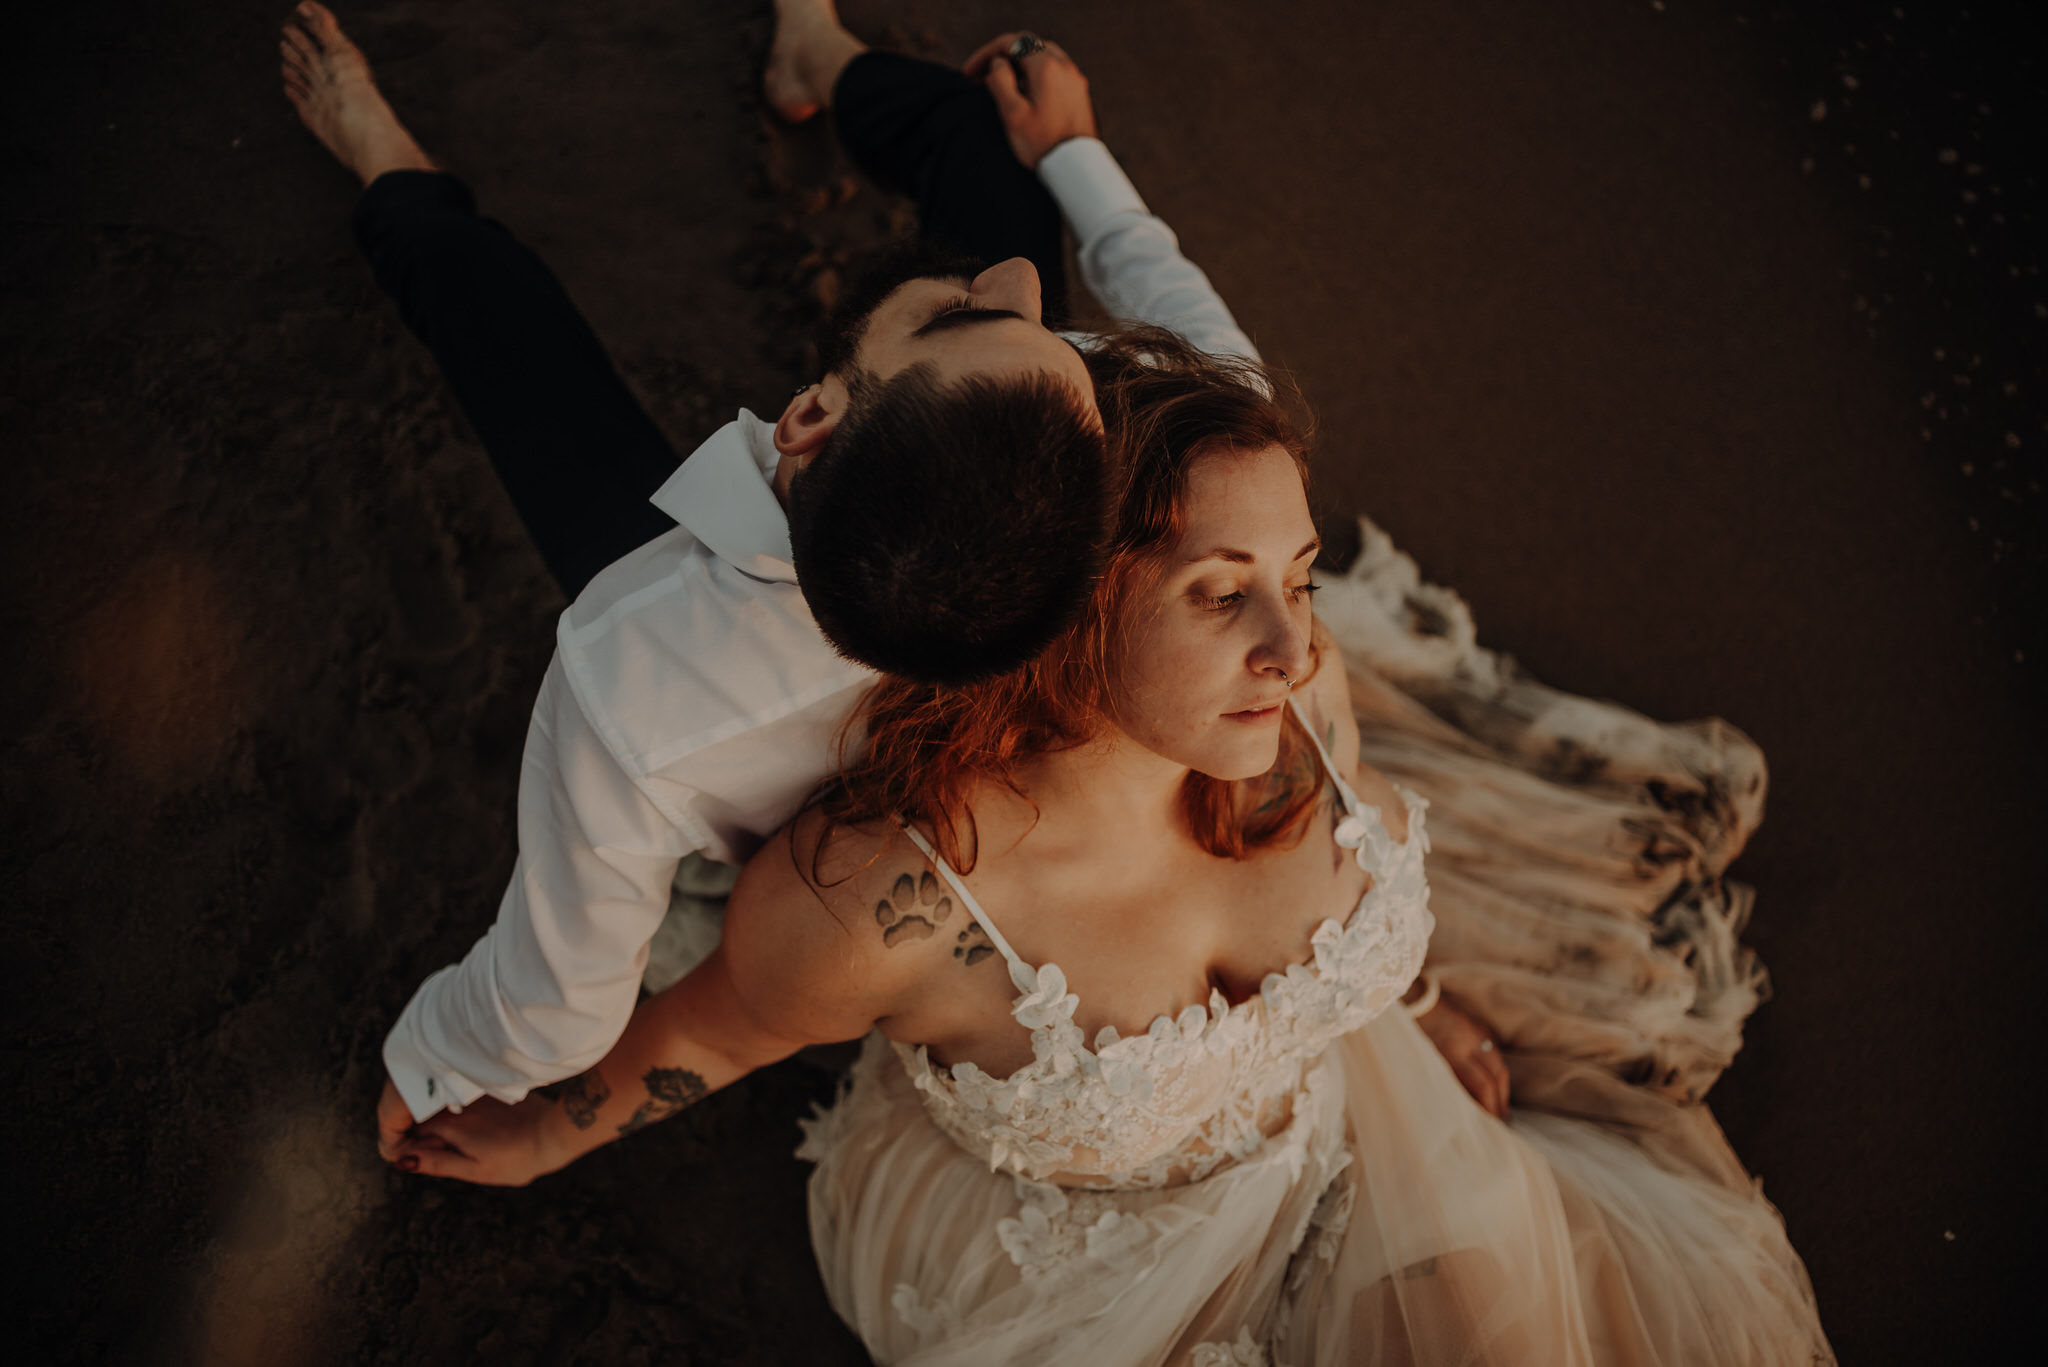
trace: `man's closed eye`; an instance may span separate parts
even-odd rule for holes
[[[957,328],[985,322],[1009,319],[1023,319],[1022,315],[1013,310],[983,307],[964,300],[941,310],[913,332],[912,337],[922,339]]]

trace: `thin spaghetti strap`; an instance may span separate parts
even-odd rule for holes
[[[1308,735],[1320,758],[1324,771],[1331,779],[1345,805],[1347,813],[1356,815],[1361,804],[1360,799],[1335,767],[1330,754],[1315,731],[1297,698],[1289,695],[1288,703],[1304,732]]]
[[[945,880],[961,898],[977,922],[1013,968],[1028,968],[1006,940],[974,896],[965,886],[959,877],[918,830],[907,822],[901,822],[901,828],[934,865]]]

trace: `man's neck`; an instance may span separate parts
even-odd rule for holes
[[[780,506],[787,512],[789,504],[789,491],[794,475],[800,467],[800,461],[794,456],[786,453],[780,455],[772,478],[770,482],[770,487]]]

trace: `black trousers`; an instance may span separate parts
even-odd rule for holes
[[[646,500],[680,463],[675,450],[635,400],[602,346],[549,268],[500,224],[479,214],[469,188],[445,172],[397,171],[379,177],[362,195],[353,221],[357,242],[407,325],[432,352],[560,588],[572,600],[602,567],[674,525]],[[1026,255],[1040,270],[1049,319],[1065,296],[1059,209],[1036,176],[1015,160],[988,92],[950,68],[874,51],[849,63],[834,92],[833,113],[842,144],[863,171],[885,188],[914,198],[922,232],[991,261]]]

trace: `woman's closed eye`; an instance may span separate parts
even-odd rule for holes
[[[1246,595],[1243,589],[1221,595],[1197,595],[1197,600],[1206,610],[1223,611],[1233,607],[1244,600]],[[1315,593],[1319,591],[1320,586],[1311,582],[1287,587],[1286,592],[1291,602],[1298,604],[1308,602]]]

